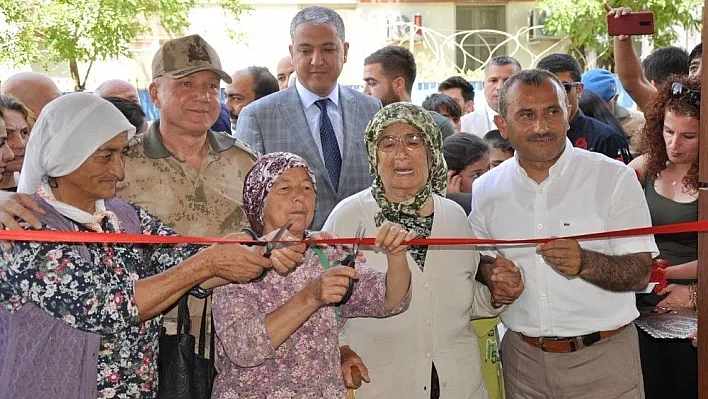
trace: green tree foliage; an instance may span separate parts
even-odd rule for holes
[[[97,61],[111,59],[129,55],[129,46],[138,36],[150,33],[149,21],[156,19],[171,34],[180,36],[189,25],[188,16],[191,9],[201,2],[197,0],[0,0],[0,60],[18,65],[41,62],[45,64],[67,62],[77,91],[83,91],[92,66]],[[248,8],[236,0],[219,0],[218,4],[236,18]],[[82,76],[79,71],[78,62],[88,64]]]
[[[598,54],[611,59],[612,51],[612,42],[607,33],[607,27],[606,12],[603,7],[604,0],[538,0],[538,7],[547,10],[550,14],[544,26],[544,32],[565,38],[570,40],[573,52],[582,53],[588,50],[595,50]],[[675,28],[679,26],[698,29],[701,23],[703,0],[612,0],[606,2],[612,7],[629,7],[634,11],[653,11],[655,20],[655,34],[649,38],[655,47],[661,47],[672,45],[678,38]]]

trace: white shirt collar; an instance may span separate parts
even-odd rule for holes
[[[492,109],[489,105],[486,105],[486,112],[487,118],[490,123],[492,126],[496,126],[495,121],[494,123],[494,118],[498,113]]]
[[[304,109],[309,109],[314,103],[322,98],[309,90],[302,85],[299,80],[296,80],[296,89],[303,105]],[[339,87],[338,82],[333,89],[327,97],[333,102],[336,107],[340,106],[339,105]]]
[[[554,164],[550,167],[549,172],[549,178],[557,175],[562,176],[566,171],[573,157],[573,153],[574,149],[570,140],[566,136],[566,144],[562,154]],[[528,178],[526,171],[520,166],[519,161],[519,153],[515,152],[514,156],[516,171],[521,175]]]

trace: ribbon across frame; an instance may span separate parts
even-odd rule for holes
[[[191,244],[208,245],[220,243],[254,244],[254,240],[242,240],[223,238],[210,238],[186,236],[168,236],[115,233],[75,232],[39,230],[0,230],[0,241],[22,241],[78,243],[139,244]],[[580,240],[589,240],[636,236],[670,234],[679,233],[708,232],[708,221],[691,222],[649,227],[628,229],[560,237],[529,238],[519,239],[496,239],[460,238],[454,237],[418,238],[407,242],[408,245],[431,246],[448,246],[523,245],[542,244],[553,240],[562,238]],[[336,238],[332,239],[310,239],[302,241],[307,244],[348,245],[358,242],[362,245],[374,245],[374,238],[363,238],[359,240],[352,238]]]

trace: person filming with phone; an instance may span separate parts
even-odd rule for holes
[[[675,47],[669,47],[656,50],[645,59],[642,63],[633,48],[631,36],[636,35],[652,35],[654,31],[653,12],[634,12],[628,7],[613,8],[605,2],[604,7],[607,12],[608,33],[614,37],[614,50],[616,71],[622,85],[640,109],[644,110],[648,105],[652,97],[669,76],[673,74],[696,78],[701,76],[702,43],[695,46],[686,59],[686,52]],[[650,77],[649,66],[653,71]]]

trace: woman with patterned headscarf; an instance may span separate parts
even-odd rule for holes
[[[477,337],[470,325],[470,318],[494,316],[500,311],[492,306],[489,290],[474,279],[480,255],[477,251],[459,247],[413,246],[408,253],[414,294],[408,311],[385,320],[361,318],[348,321],[341,330],[340,338],[345,382],[354,388],[360,383],[354,374],[359,373],[371,381],[356,390],[356,398],[452,398],[459,399],[488,397],[481,373]],[[461,207],[445,197],[447,169],[442,152],[442,137],[429,113],[421,107],[408,103],[395,103],[385,107],[376,114],[365,131],[371,172],[374,177],[372,187],[342,201],[333,211],[323,229],[342,236],[351,236],[354,231],[350,220],[361,220],[367,229],[373,229],[385,222],[394,222],[417,232],[419,237],[470,237],[474,234]],[[370,248],[363,248],[370,267],[383,271],[386,264],[384,254]]]
[[[347,394],[340,370],[338,325],[353,317],[381,318],[400,313],[407,308],[410,301],[410,274],[403,242],[416,236],[390,221],[377,229],[376,244],[387,253],[388,261],[382,272],[376,271],[357,261],[355,269],[335,264],[340,256],[334,248],[309,247],[301,263],[289,274],[267,273],[262,280],[246,284],[236,284],[216,289],[213,298],[213,313],[217,338],[219,374],[215,382],[212,398],[346,398]],[[310,236],[307,228],[313,220],[316,192],[314,175],[305,161],[296,155],[282,152],[266,154],[258,159],[246,175],[243,196],[244,208],[254,237],[270,234],[289,224],[289,238],[306,239]],[[351,297],[336,312],[334,305],[343,299],[349,284],[349,278],[357,279]]]

